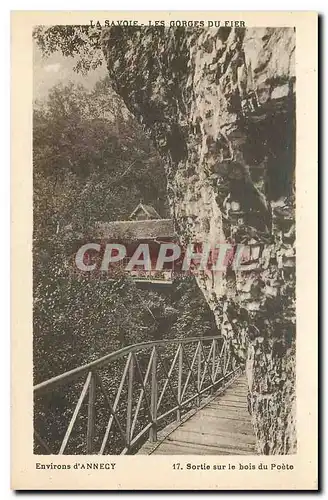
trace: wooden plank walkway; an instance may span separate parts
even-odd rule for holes
[[[183,420],[181,424],[172,424],[158,434],[159,440],[155,443],[146,442],[140,450],[138,454],[181,455],[255,455],[255,437],[247,404],[247,385],[244,373],[232,382],[224,391],[220,391],[204,406]]]

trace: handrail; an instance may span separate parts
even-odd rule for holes
[[[182,343],[185,344],[195,342],[201,340],[211,340],[223,338],[221,335],[217,336],[195,337],[177,339],[167,339],[155,341],[151,341],[139,343],[127,346],[119,350],[115,351],[87,364],[83,365],[47,380],[36,385],[33,388],[34,393],[41,393],[45,391],[50,387],[54,387],[88,373],[94,369],[100,368],[111,362],[123,357],[131,352],[134,353],[147,348],[169,344],[178,344]]]
[[[182,417],[182,413],[192,406],[199,406],[203,397],[228,383],[240,368],[232,354],[229,342],[221,336],[213,336],[158,340],[130,345],[93,361],[38,384],[34,387],[35,403],[35,427],[43,427],[35,429],[35,443],[49,455],[54,442],[59,454],[68,453],[72,446],[78,446],[79,454],[82,445],[88,454],[118,453],[119,442],[123,443],[121,454],[132,453],[147,437],[152,441],[157,441],[157,431],[171,421],[173,416],[179,422]],[[76,401],[73,411],[61,407],[50,419],[46,418],[46,429],[44,425],[45,411],[54,411],[48,408],[49,398],[43,399],[39,397],[63,385],[70,386],[64,401],[71,406],[72,398]],[[86,430],[85,444],[81,444],[78,435]],[[79,377],[82,385],[71,386],[71,382]],[[124,360],[116,366],[111,363],[118,360]],[[62,425],[70,414],[70,421]],[[36,408],[41,404],[41,412]],[[121,379],[116,377],[122,372]],[[51,445],[46,440],[52,439]],[[99,372],[106,367],[105,372]]]

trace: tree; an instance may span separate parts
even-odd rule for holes
[[[132,279],[112,283],[105,279],[90,279],[72,272],[71,257],[77,233],[87,234],[95,221],[125,219],[132,211],[141,198],[155,206],[164,217],[169,213],[166,203],[166,184],[162,164],[144,133],[129,114],[124,115],[105,80],[98,83],[92,92],[87,92],[82,86],[70,85],[53,87],[45,104],[34,111],[33,157],[34,201],[33,273],[34,279],[34,353],[35,375],[39,381],[91,360],[125,345],[145,340],[167,338],[174,336],[194,336],[213,331],[214,321],[212,314],[192,280],[177,281],[168,294],[138,289]],[[199,313],[197,322],[193,321],[192,314],[196,309]],[[65,230],[69,227],[74,229],[69,232]]]
[[[33,30],[33,36],[45,57],[46,57],[59,50],[65,57],[74,57],[78,55],[75,70],[85,75],[91,69],[95,69],[103,64],[104,60],[102,51],[100,45],[100,37],[101,31],[86,25],[57,25],[52,27],[38,26]]]
[[[145,320],[146,305],[140,299],[140,295],[133,282],[124,283],[121,288],[105,280],[90,280],[83,276],[70,273],[69,261],[75,237],[66,232],[67,226],[86,234],[95,221],[124,219],[135,207],[141,197],[155,196],[151,201],[161,212],[165,204],[165,184],[162,173],[162,165],[147,139],[131,117],[122,111],[119,101],[108,85],[108,80],[99,82],[91,92],[73,84],[55,86],[50,92],[47,102],[35,108],[34,113],[33,153],[34,211],[33,265],[34,269],[34,335],[36,375],[39,381],[100,356],[123,345],[151,337],[154,328],[149,319]]]
[[[56,86],[50,91],[48,101],[35,107],[33,119],[33,172],[34,190],[33,277],[34,309],[33,313],[34,335],[34,382],[38,383],[128,345],[155,339],[205,335],[213,332],[215,327],[214,318],[192,279],[177,281],[168,291],[140,290],[132,279],[124,278],[112,281],[105,278],[72,273],[71,256],[78,232],[86,235],[95,221],[125,219],[132,211],[141,198],[155,207],[161,215],[167,216],[166,185],[163,165],[148,138],[111,88],[107,78],[96,84],[92,91],[72,84]],[[44,398],[36,398],[34,408],[36,425],[54,450],[60,443],[71,416],[70,412],[79,395],[79,385],[72,385],[50,393]],[[107,377],[108,393],[114,397],[121,373],[120,359]],[[83,451],[83,421],[76,426],[71,452]],[[168,345],[168,352],[176,347]]]
[[[83,87],[71,84],[56,86],[50,91],[48,101],[34,110],[33,159],[34,168],[35,218],[35,228],[45,230],[45,225],[54,228],[73,223],[78,227],[85,226],[89,227],[92,222],[125,219],[141,199],[151,203],[165,216],[167,211],[166,200],[166,184],[162,169],[162,164],[141,129],[130,115],[123,110],[118,99],[108,85],[108,79],[97,83],[93,91],[87,92]]]

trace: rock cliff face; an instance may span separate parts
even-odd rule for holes
[[[168,194],[177,231],[182,243],[230,243],[235,254],[241,243],[247,244],[248,252],[241,270],[229,265],[225,271],[208,271],[198,275],[198,283],[215,315],[219,330],[229,339],[234,356],[245,361],[249,387],[249,406],[257,438],[258,452],[262,454],[292,453],[296,451],[295,412],[295,270],[294,233],[295,93],[295,69],[294,65],[295,33],[291,28],[219,29],[112,28],[103,32],[102,44],[113,86],[131,111],[150,133],[167,166]]]

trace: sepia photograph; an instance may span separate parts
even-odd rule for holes
[[[18,489],[173,490],[317,490],[318,413],[317,370],[317,154],[316,59],[317,13],[311,12],[141,12],[80,11],[20,12],[12,16],[12,137],[13,193],[12,230],[13,293],[12,320],[12,413],[13,487]]]
[[[296,123],[295,32],[294,28],[183,27],[177,20],[172,27],[114,26],[99,28],[91,21],[91,26],[35,26],[34,33],[33,182],[33,295],[34,453],[39,454],[152,454],[215,455],[292,454],[297,451],[295,398],[295,145]]]

